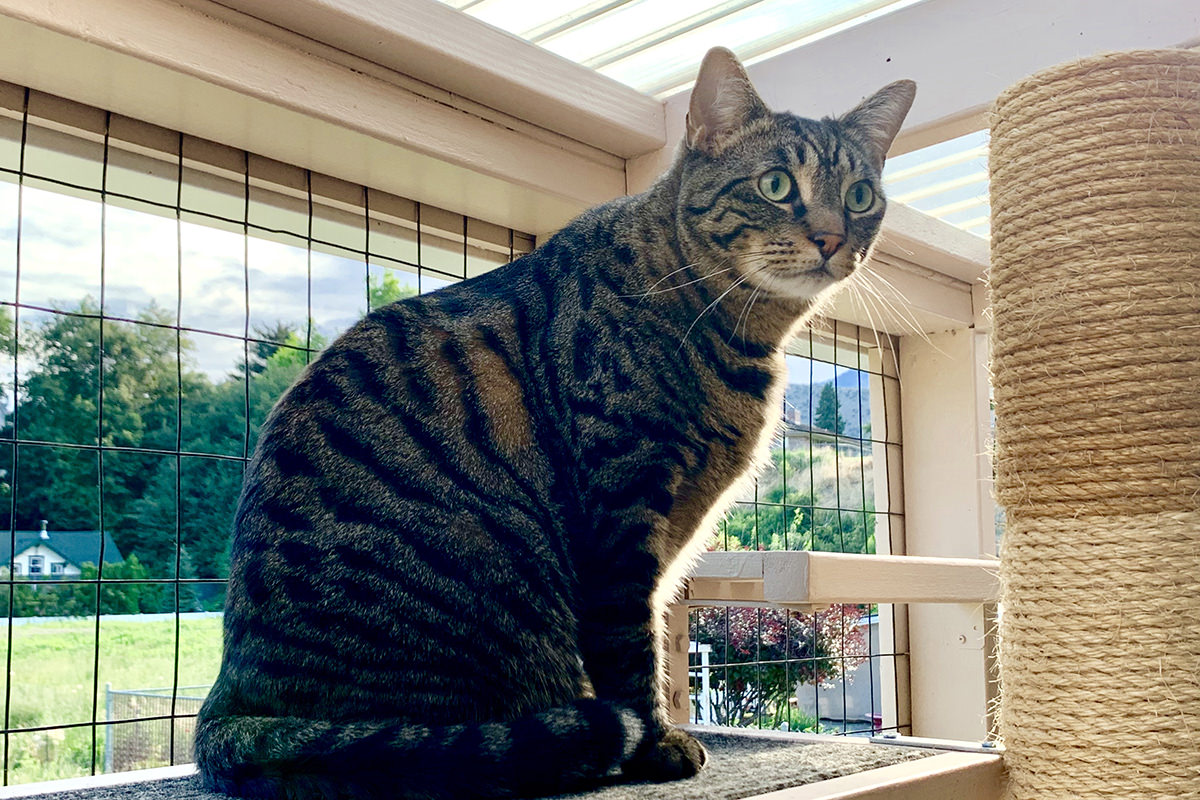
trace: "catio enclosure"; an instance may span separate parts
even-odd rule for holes
[[[0,94],[0,562],[4,785],[188,763],[193,714],[217,672],[228,528],[243,468],[269,405],[322,346],[374,306],[471,277],[528,252],[583,208],[647,186],[668,163],[680,137],[689,81],[706,46],[724,43],[738,52],[767,102],[806,115],[834,114],[890,80],[914,77],[921,92],[884,173],[891,204],[866,286],[840,297],[788,350],[789,384],[769,464],[712,535],[711,552],[806,551],[853,555],[975,558],[994,555],[1003,522],[991,498],[988,356],[986,108],[1003,87],[1034,69],[1108,47],[1183,45],[1194,22],[1183,2],[1160,1],[1134,23],[1114,4],[1009,2],[1003,15],[981,0],[822,3],[808,16],[786,17],[786,3],[708,4],[692,18],[654,21],[652,2],[593,4],[581,17],[608,24],[582,39],[574,18],[524,18],[509,1],[295,2],[287,14],[266,0],[74,0],[49,6],[0,0]],[[994,606],[980,601],[918,603],[903,590],[854,592],[875,575],[852,561],[830,603],[697,602],[672,618],[674,713],[692,723],[857,737],[884,734],[982,741],[992,731]],[[824,75],[848,53],[871,54],[837,79],[798,83],[795,75]],[[723,21],[759,20],[747,41]],[[642,38],[604,42],[619,27]]]
[[[7,600],[5,708],[6,764],[11,783],[187,762],[193,718],[216,673],[229,530],[243,469],[266,411],[316,351],[373,307],[482,273],[533,248],[532,236],[13,85],[4,85],[2,117],[8,154],[0,202],[10,221],[2,234],[6,409],[3,437]],[[889,337],[830,320],[794,343],[781,429],[767,470],[715,531],[711,550],[809,549],[868,554],[903,521],[887,497],[889,459],[899,472],[899,434],[889,431],[887,406],[897,398],[895,355]],[[867,731],[896,730],[894,684],[894,647],[880,644],[879,610],[849,603],[812,614],[752,609],[694,611],[696,654],[695,720],[716,724],[816,731]],[[78,556],[80,538],[97,546]]]

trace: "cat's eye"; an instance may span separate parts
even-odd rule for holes
[[[759,178],[758,187],[761,194],[767,199],[774,202],[780,202],[786,199],[792,192],[792,180],[790,175],[783,170],[775,169],[765,173]]]
[[[850,186],[845,195],[845,207],[852,212],[865,212],[874,205],[875,194],[873,189],[868,181],[863,180],[856,182]]]

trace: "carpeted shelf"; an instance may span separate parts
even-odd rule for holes
[[[929,756],[931,751],[856,742],[808,741],[798,738],[752,736],[706,731],[693,731],[709,750],[710,762],[700,775],[689,780],[662,784],[618,784],[564,797],[579,800],[736,800],[790,787],[803,785]],[[204,791],[195,775],[112,786],[78,789],[37,796],[59,800],[227,800],[227,796]]]

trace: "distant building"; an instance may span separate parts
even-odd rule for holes
[[[12,533],[0,532],[0,569],[6,572],[11,562],[14,577],[39,578],[70,578],[80,576],[84,563],[99,564],[101,556],[101,531],[48,531],[44,520],[41,529],[36,531],[15,531],[15,549]],[[124,560],[110,533],[103,532],[103,557],[105,563],[120,563]]]

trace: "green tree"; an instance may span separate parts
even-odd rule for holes
[[[128,582],[148,579],[150,573],[135,555],[131,555],[122,563],[105,564],[98,600],[95,584],[75,583],[57,584],[53,581],[30,581],[21,577],[16,581],[13,592],[13,617],[43,616],[89,616],[95,613],[110,614],[156,613],[173,609],[173,597],[168,595],[163,584]],[[95,564],[87,563],[81,565],[80,580],[93,581],[101,574]]]
[[[173,448],[176,440],[177,397],[179,384],[176,331],[167,327],[171,315],[152,304],[140,314],[141,324],[106,321],[101,329],[97,305],[88,297],[74,312],[43,317],[22,331],[22,357],[31,367],[23,377],[17,418],[20,438],[70,445],[106,445]],[[23,447],[21,451],[16,527],[28,528],[47,518],[56,529],[93,529],[99,526],[98,512],[99,460],[95,452],[64,447]],[[105,523],[117,523],[144,489],[154,456],[129,454],[105,463]],[[12,523],[5,508],[0,508],[4,526]]]
[[[368,276],[368,293],[369,307],[373,310],[398,300],[413,296],[417,294],[416,288],[410,285],[400,283],[395,271],[385,269],[382,273],[383,277],[378,279],[373,274]]]
[[[297,341],[299,347],[304,347],[304,343],[299,335],[295,324],[281,321],[277,321],[271,325],[256,324],[254,328],[254,334],[257,339],[250,348],[249,363],[248,367],[251,374],[258,374],[265,370],[268,360],[281,349],[281,343],[290,344]]]
[[[176,562],[176,506],[178,510],[179,545],[185,556],[178,564],[179,575],[186,578],[225,578],[228,567],[228,544],[242,480],[242,466],[240,461],[189,455],[180,458],[178,476],[173,458],[159,463],[141,498],[136,502],[133,516],[144,533],[134,544],[136,551],[155,564],[168,565],[173,576]],[[270,333],[280,340],[257,350],[258,367],[252,365],[248,397],[244,376],[235,371],[216,384],[206,381],[194,386],[184,400],[187,422],[181,444],[184,452],[241,455],[246,432],[245,415],[248,398],[251,423],[248,450],[254,450],[260,425],[276,402],[305,367],[309,355],[297,326],[280,322]],[[200,604],[209,606],[217,597],[209,587],[200,587],[196,595]],[[315,349],[326,346],[325,338],[314,331],[311,343]]]
[[[279,344],[262,342],[256,343],[256,355],[251,356],[251,372],[260,375],[268,372],[270,368],[288,366],[296,368],[296,374],[314,355],[325,348],[329,339],[315,329],[311,329],[310,340],[306,342],[302,334],[295,327],[289,327],[285,335],[278,339]],[[282,393],[281,388],[276,396]]]
[[[836,381],[829,381],[822,387],[814,417],[814,423],[815,427],[838,434],[845,433],[845,421],[840,412],[836,386]]]
[[[818,502],[817,498],[825,498],[825,504],[838,494],[835,483],[839,480],[862,480],[862,468],[870,469],[871,461],[860,461],[857,456],[838,459],[834,445],[810,442],[806,437],[796,437],[786,450],[777,441],[766,468],[757,480],[756,503],[738,503],[731,508],[715,533],[709,549],[740,549],[773,550],[798,549],[837,552],[874,553],[875,516],[872,493],[865,497],[866,508],[833,509]],[[848,503],[861,498],[855,494],[843,500]]]
[[[12,312],[8,306],[0,305],[0,353],[7,354],[10,358],[15,356],[16,344],[15,329]],[[10,398],[8,397],[6,380],[10,376],[2,376],[0,380],[0,408],[7,408]]]

